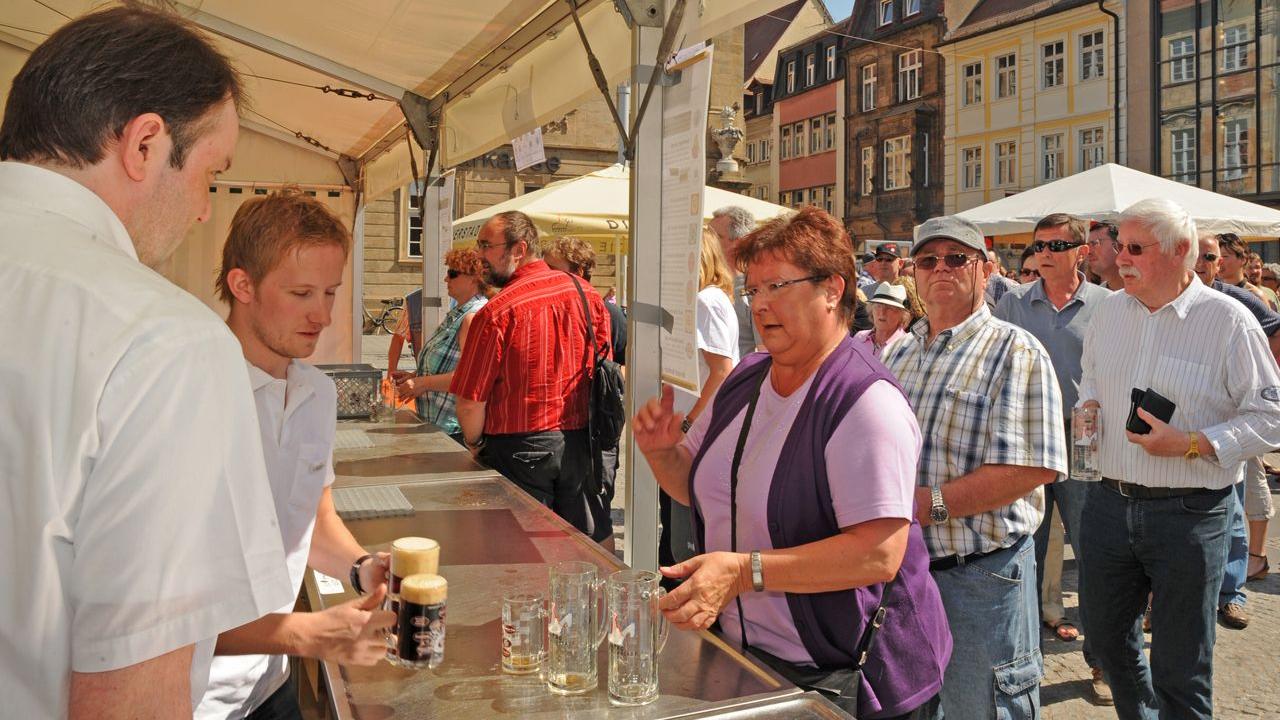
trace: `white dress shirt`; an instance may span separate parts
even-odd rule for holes
[[[295,360],[289,365],[286,379],[277,379],[253,365],[248,365],[258,414],[259,427],[272,493],[295,597],[304,580],[320,494],[333,483],[332,446],[336,425],[336,391],[333,381],[316,368]],[[288,661],[285,655],[216,656],[211,667],[208,689],[194,716],[200,720],[228,718],[238,720],[256,709],[284,684],[288,677]],[[291,613],[295,605],[292,601],[274,612]]]
[[[1172,302],[1153,312],[1123,290],[1104,299],[1086,332],[1078,404],[1094,399],[1102,405],[1103,433],[1101,445],[1102,476],[1151,487],[1223,489],[1240,480],[1244,461],[1262,455],[1280,444],[1280,376],[1259,322],[1235,299],[1207,288],[1194,275],[1189,286]],[[1216,461],[1203,456],[1191,462],[1181,457],[1155,457],[1127,439],[1125,428],[1132,388],[1153,389],[1177,405],[1169,424],[1186,432],[1202,431],[1213,445]]]
[[[193,702],[202,695],[214,639],[221,631],[243,624],[287,602],[291,596],[275,515],[272,511],[248,381],[239,344],[223,322],[198,300],[139,263],[125,227],[99,196],[65,176],[30,165],[0,162],[0,388],[0,625],[0,715],[16,718],[55,718],[67,715],[70,673],[113,671],[197,643],[191,671]]]

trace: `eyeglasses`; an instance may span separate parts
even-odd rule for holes
[[[926,271],[931,271],[935,269],[940,261],[944,262],[947,267],[953,269],[960,269],[973,262],[977,261],[978,258],[964,253],[956,253],[943,256],[923,256],[915,258],[915,265],[920,268]]]
[[[1034,253],[1039,253],[1047,248],[1054,253],[1058,253],[1065,252],[1083,245],[1084,243],[1072,241],[1054,240],[1052,241],[1036,241],[1031,244],[1031,248]]]
[[[1201,255],[1201,259],[1206,262],[1215,262],[1220,256],[1210,252],[1206,252]]]
[[[786,287],[803,282],[812,281],[821,281],[827,279],[830,275],[813,275],[807,277],[789,280],[779,281],[765,284],[763,287],[756,287],[744,288],[739,295],[749,300],[753,300],[762,295],[767,298],[771,297],[780,290]]]
[[[464,274],[460,271],[452,268],[448,268],[446,274],[449,279],[455,279]]]
[[[1264,282],[1276,282],[1278,278],[1274,275],[1263,274],[1260,279]]]
[[[1023,276],[1040,277],[1041,275],[1039,271],[1034,269],[1025,268],[1020,270],[1020,275]]]
[[[1114,252],[1118,255],[1127,250],[1130,255],[1135,257],[1143,254],[1145,248],[1152,247],[1158,245],[1159,241],[1146,244],[1130,243],[1122,243],[1113,240],[1111,244]]]
[[[500,243],[491,243],[479,240],[477,240],[477,248],[482,252],[486,251],[492,248],[499,247],[509,246],[511,243],[498,242]]]

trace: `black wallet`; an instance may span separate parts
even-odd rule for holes
[[[1131,391],[1131,408],[1126,423],[1126,430],[1133,433],[1143,435],[1148,434],[1152,427],[1137,414],[1137,409],[1141,408],[1163,422],[1169,423],[1176,408],[1175,403],[1149,388],[1143,391],[1133,387]]]

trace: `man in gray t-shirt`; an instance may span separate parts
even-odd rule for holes
[[[744,276],[737,268],[735,260],[735,252],[737,241],[754,230],[756,223],[754,216],[748,211],[738,206],[727,206],[715,210],[709,227],[721,241],[723,252],[734,274],[734,308],[739,324],[738,342],[739,346],[739,357],[743,357],[755,351],[757,343],[749,305],[741,293],[744,282]]]

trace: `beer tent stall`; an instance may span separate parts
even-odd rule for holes
[[[332,207],[351,226],[355,242],[334,323],[311,362],[352,362],[360,359],[364,211],[367,201],[486,152],[567,113],[593,94],[630,78],[635,104],[625,123],[631,143],[629,305],[651,311],[631,313],[628,403],[657,394],[660,374],[660,169],[655,161],[662,136],[662,63],[677,44],[690,45],[785,5],[785,0],[406,0],[397,2],[193,0],[155,4],[183,15],[207,31],[243,73],[248,98],[233,167],[211,187],[213,215],[194,229],[163,273],[222,313],[210,290],[223,238],[233,212],[247,198],[285,184],[296,184]],[[796,706],[798,690],[706,633],[672,633],[670,684],[676,692],[645,712],[645,717],[705,717],[735,706],[751,717],[834,717],[820,702]],[[351,718],[364,702],[382,716],[403,711],[426,717],[526,714],[499,705],[487,680],[468,683],[377,668],[359,671],[322,662],[334,715]],[[69,19],[109,4],[98,0],[10,0],[0,5],[0,76],[9,81],[37,44]],[[651,473],[634,451],[628,453],[626,558],[636,568],[656,567],[657,490]],[[552,528],[532,542],[579,543],[563,523],[516,497],[519,513],[533,513]],[[428,323],[438,322],[444,304],[436,266],[423,268]],[[552,718],[580,712],[611,716],[615,709],[593,697],[587,702],[538,706]],[[306,595],[313,607],[344,599],[342,585],[326,594],[323,579],[308,576]],[[442,241],[435,222],[424,222],[424,258],[437,257]],[[484,604],[451,597],[451,611],[461,620]],[[417,504],[431,488],[421,485],[403,491]],[[360,529],[361,542],[378,545],[390,539]],[[335,459],[371,451],[344,450],[341,437]],[[596,62],[589,63],[582,36],[586,35]],[[418,458],[445,454],[410,450]],[[613,559],[591,556],[606,568]],[[414,436],[396,433],[397,444]],[[773,711],[750,710],[768,703]]]

